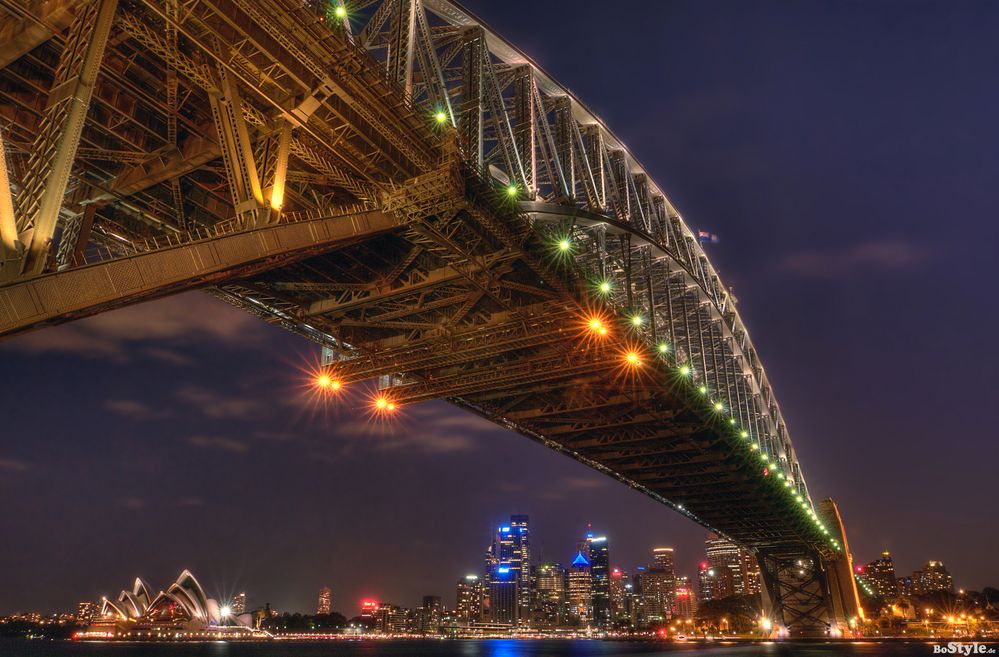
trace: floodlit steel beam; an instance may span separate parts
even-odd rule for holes
[[[19,220],[18,227],[19,239],[26,246],[18,273],[31,275],[40,273],[46,267],[46,258],[56,227],[64,196],[103,55],[117,6],[117,0],[92,0],[73,22],[63,49],[41,128],[34,142],[18,203]],[[5,267],[2,273],[7,280],[14,276],[14,267]]]
[[[0,338],[42,326],[90,315],[151,298],[273,268],[396,228],[399,220],[377,212],[332,217],[220,234],[206,232],[206,237],[192,242],[33,278],[0,286]]]

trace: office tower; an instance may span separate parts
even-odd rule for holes
[[[673,614],[674,618],[683,619],[689,619],[694,618],[697,610],[697,599],[689,580],[686,576],[681,576],[676,579],[676,584]]]
[[[914,584],[914,580],[912,576],[905,577],[901,577],[896,580],[898,594],[904,597],[911,597],[914,593],[915,588]]]
[[[919,576],[920,585],[919,587],[922,593],[930,593],[936,591],[941,591],[954,592],[953,580],[942,561],[927,561]]]
[[[648,567],[641,576],[641,584],[644,618],[645,623],[651,626],[660,625],[671,617],[673,594],[673,589],[675,582],[675,576],[664,569],[656,567]]]
[[[606,628],[611,625],[610,594],[610,584],[609,551],[607,537],[595,537],[588,533],[587,538],[592,590],[592,603],[593,621],[597,627]]]
[[[316,613],[320,615],[329,615],[332,610],[332,590],[328,587],[322,587],[320,590],[317,605],[317,609]]]
[[[459,624],[465,626],[482,621],[483,610],[483,594],[482,583],[477,575],[468,575],[463,578],[459,579],[457,584],[456,607],[456,613]]]
[[[531,602],[531,565],[529,515],[518,514],[511,516],[510,521],[511,531],[514,536],[513,552],[511,559],[511,567],[516,570],[518,585],[517,595],[518,613],[519,624],[527,624],[530,618]]]
[[[747,549],[739,548],[743,589],[744,595],[751,595],[760,594],[762,590],[762,583],[759,562],[755,555]]]
[[[886,600],[893,600],[898,594],[898,588],[894,566],[890,553],[885,550],[880,558],[867,564],[865,568],[865,579],[874,592]]]
[[[566,619],[566,571],[559,563],[542,563],[536,567],[536,602],[537,616],[542,626],[550,628],[558,627],[564,624]]]
[[[518,592],[519,587],[516,573],[507,565],[498,565],[494,569],[489,581],[489,613],[491,622],[504,624],[513,626],[517,624],[519,619]]]
[[[495,588],[506,595],[513,584],[514,607],[510,623],[515,624],[526,624],[530,618],[531,598],[530,540],[529,519],[527,515],[512,515],[509,524],[500,526],[486,555],[486,575],[489,582],[489,606],[492,611],[495,605],[492,599],[493,588],[492,584],[495,580],[499,585]],[[504,619],[508,614],[505,606],[502,612]],[[504,570],[502,577],[497,577],[500,569]]]
[[[646,617],[645,610],[646,602],[644,598],[644,578],[647,568],[643,566],[637,566],[634,574],[632,577],[632,587],[631,592],[633,600],[633,606],[631,612],[631,622],[634,627],[642,627],[646,626]]]
[[[233,615],[238,616],[246,612],[246,593],[242,592],[232,598],[231,607]]]
[[[423,596],[422,613],[419,625],[419,631],[430,634],[436,634],[439,630],[443,613],[443,604],[441,596],[431,595]]]
[[[584,542],[577,550],[576,555],[571,563],[568,578],[569,614],[582,626],[589,625],[593,618],[592,599],[592,579],[590,561],[584,553],[586,546]]]
[[[717,569],[713,567],[706,561],[700,564],[698,576],[698,599],[701,601],[707,601],[721,599],[730,595],[731,587],[731,572],[727,569]]]
[[[663,578],[659,585],[664,587],[665,597],[662,601],[663,617],[668,619],[671,614],[673,598],[675,587],[676,573],[674,549],[670,547],[658,547],[653,549],[653,568],[657,570],[657,579],[660,572]]]
[[[631,587],[627,573],[616,567],[611,570],[609,590],[610,614],[611,624],[629,622],[629,601]]]
[[[733,542],[710,531],[705,542],[705,550],[708,564],[715,572],[714,586],[712,591],[713,599],[720,599],[734,595],[742,595],[745,591],[742,556],[739,547]]]

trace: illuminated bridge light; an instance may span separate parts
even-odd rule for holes
[[[518,195],[518,188],[516,184],[511,184],[506,188],[506,192],[507,196],[512,198]]]
[[[760,448],[759,444],[755,443],[754,442],[751,446],[751,450],[755,451],[760,449],[758,448]]]
[[[663,354],[668,353],[669,349],[669,345],[667,343],[663,342],[658,345],[658,348],[659,352]]]
[[[748,431],[743,430],[740,432],[740,436],[745,439],[749,439],[749,435]]]
[[[730,417],[728,423],[731,425],[735,425],[736,423],[736,421],[734,417]]]
[[[438,124],[444,124],[447,120],[447,114],[443,111],[439,111],[433,116]]]
[[[607,336],[608,330],[602,319],[598,317],[592,317],[587,323],[588,330],[592,333],[602,336]]]
[[[686,376],[690,376],[692,371],[690,367],[688,365],[684,365],[679,368],[679,371],[680,375],[686,377]]]
[[[342,5],[338,5],[334,11],[335,15],[339,18],[344,18],[347,14],[346,7]]]
[[[612,285],[610,281],[605,279],[598,283],[598,289],[600,293],[605,294],[609,294],[612,290]]]
[[[722,402],[718,401],[713,404],[713,407],[716,412],[720,412],[724,410],[724,406]]]
[[[706,386],[703,385],[699,386],[698,391],[703,395],[707,394],[708,390]]]
[[[641,365],[641,361],[640,357],[638,353],[634,351],[630,351],[626,353],[625,358],[626,361],[629,366],[636,367]]]
[[[560,251],[564,252],[568,252],[572,248],[572,244],[568,238],[562,238],[558,243],[558,247]]]
[[[631,317],[631,324],[636,327],[642,326],[644,319],[640,314],[636,314]]]

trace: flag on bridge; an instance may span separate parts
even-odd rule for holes
[[[720,240],[717,234],[709,233],[708,231],[698,230],[698,241],[702,244],[717,244]]]

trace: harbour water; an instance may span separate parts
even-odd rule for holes
[[[649,657],[691,654],[700,657],[906,657],[934,654],[934,644],[928,642],[874,641],[840,642],[693,642],[671,643],[652,642],[511,640],[397,641],[264,642],[230,643],[92,643],[61,641],[0,640],[0,656],[5,657],[476,657],[604,657],[618,655],[638,655]],[[999,654],[999,643],[982,644],[974,654]]]

